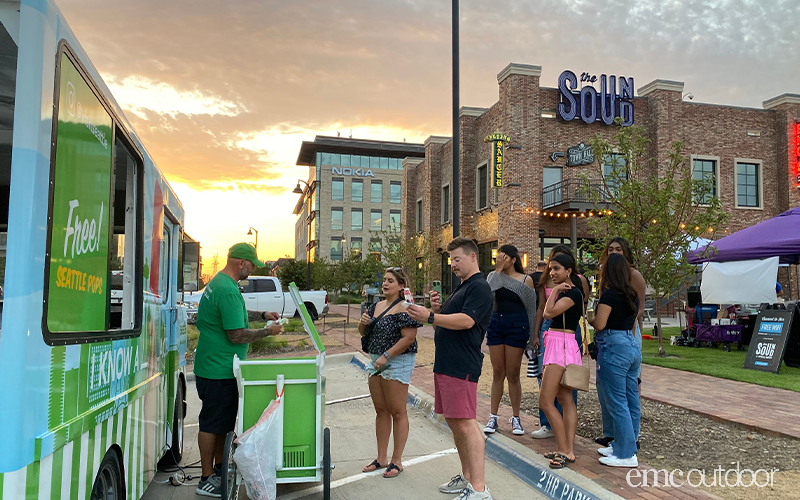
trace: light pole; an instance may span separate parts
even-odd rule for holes
[[[257,252],[257,242],[258,232],[255,228],[251,227],[250,227],[248,232],[247,235],[251,235],[255,234],[255,245],[254,245],[256,252],[256,256],[258,255]]]
[[[306,246],[307,250],[307,272],[306,276],[307,280],[307,290],[311,291],[311,270],[310,251],[309,247],[310,241],[308,241]],[[310,192],[312,188],[309,184],[301,179],[298,179],[298,183],[292,192],[295,194],[304,194],[305,191],[301,188],[300,183],[304,183]],[[309,215],[313,208],[310,204],[310,199],[308,200],[309,208]],[[309,232],[307,230],[306,234],[310,236]]]

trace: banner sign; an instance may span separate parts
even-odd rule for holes
[[[109,230],[113,133],[112,119],[65,52],[61,56],[60,87],[56,137],[50,255],[47,325],[51,332],[97,332],[106,330],[106,318],[109,265]]]
[[[567,161],[566,166],[578,166],[590,164],[594,162],[595,158],[593,150],[591,146],[588,146],[583,143],[579,143],[578,145],[568,149]]]
[[[486,142],[493,142],[492,167],[492,188],[498,188],[502,187],[502,178],[504,155],[504,144],[510,142],[510,137],[504,134],[496,133],[488,136],[483,140]]]
[[[786,349],[793,322],[794,310],[764,310],[757,316],[752,338],[743,368],[753,369],[775,373],[779,373]]]
[[[581,74],[580,83],[588,83],[578,90],[578,78],[572,71],[566,70],[559,77],[558,84],[561,100],[557,108],[559,116],[566,121],[571,121],[578,117],[586,123],[593,123],[600,121],[607,125],[612,125],[617,117],[622,118],[622,126],[629,126],[634,124],[634,108],[631,100],[634,95],[634,78],[619,77],[619,95],[616,90],[617,77],[613,75],[609,76],[604,74],[600,75],[600,91],[591,86],[597,81],[597,76],[586,73]]]

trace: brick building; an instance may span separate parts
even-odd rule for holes
[[[600,176],[597,160],[585,165],[592,153],[584,147],[595,134],[611,139],[617,126],[606,124],[616,115],[645,129],[658,165],[665,164],[673,141],[684,141],[695,176],[711,175],[724,210],[730,214],[728,232],[736,231],[776,215],[800,203],[800,94],[786,94],[764,101],[763,109],[695,103],[687,99],[682,82],[656,80],[638,88],[638,95],[633,96],[633,78],[619,78],[619,94],[615,90],[616,77],[580,75],[590,81],[578,87],[577,77],[570,72],[563,72],[556,88],[540,86],[541,66],[510,64],[498,74],[499,100],[489,108],[462,107],[460,111],[460,214],[461,234],[478,240],[482,270],[492,269],[493,250],[506,242],[516,245],[530,268],[557,243],[576,245],[576,240],[592,238],[585,221],[591,207],[576,190],[581,175]],[[440,252],[452,236],[452,138],[434,136],[425,141],[425,159],[405,159],[403,173],[403,223],[406,239],[421,233],[431,236]],[[503,155],[502,188],[492,189],[493,143],[483,141],[487,136],[499,133],[511,137]],[[445,288],[450,281],[446,253],[441,252],[440,269]],[[611,165],[603,165],[606,176]],[[571,104],[567,94],[575,95]]]

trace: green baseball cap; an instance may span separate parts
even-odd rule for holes
[[[248,260],[256,266],[262,268],[266,267],[265,264],[258,259],[255,248],[251,244],[242,242],[235,244],[229,249],[228,256],[230,258],[234,258]]]

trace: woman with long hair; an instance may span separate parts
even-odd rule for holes
[[[575,338],[575,331],[583,314],[584,301],[581,280],[577,277],[575,259],[565,254],[558,254],[551,259],[549,265],[549,273],[555,285],[545,304],[544,318],[551,320],[550,328],[542,334],[545,348],[543,363],[544,369],[539,397],[540,408],[546,415],[557,444],[558,450],[544,456],[550,459],[549,468],[559,469],[575,461],[574,449],[574,441],[577,425],[577,410],[570,387],[561,386],[561,379],[567,365],[572,364],[582,365],[581,352]],[[554,399],[558,400],[563,409],[563,418],[556,408]]]
[[[370,393],[376,413],[377,458],[363,468],[363,473],[386,468],[383,477],[392,478],[403,472],[402,455],[408,437],[409,425],[406,408],[409,386],[414,366],[417,349],[416,334],[421,324],[410,317],[403,305],[404,289],[411,282],[401,267],[388,268],[384,274],[382,289],[385,299],[369,307],[361,318],[358,328],[363,337],[371,327],[367,350],[372,362],[367,370],[369,377],[368,382]],[[387,462],[388,444],[391,433],[395,436],[391,460]]]
[[[595,342],[598,348],[597,363],[597,385],[599,398],[603,411],[612,420],[613,438],[611,445],[597,450],[602,456],[599,461],[606,465],[620,467],[638,467],[636,440],[640,429],[641,412],[637,379],[642,358],[640,348],[635,339],[633,331],[639,307],[638,293],[631,284],[631,267],[623,255],[611,252],[602,264],[599,292],[600,296],[593,324],[595,331]]]
[[[493,434],[498,428],[498,418],[499,406],[504,390],[505,381],[508,380],[508,390],[512,408],[512,416],[510,420],[513,434],[518,435],[525,434],[519,419],[522,390],[520,379],[521,360],[526,346],[530,340],[530,326],[534,323],[536,315],[536,295],[533,280],[524,272],[517,247],[511,245],[503,245],[498,250],[496,258],[496,269],[488,275],[487,280],[494,295],[493,311],[487,333],[487,339],[493,371],[490,416],[484,432]]]
[[[546,301],[555,286],[549,272],[545,271],[541,275],[537,286],[538,307],[534,329],[532,333],[532,342],[533,352],[540,348],[539,354],[540,366],[543,359],[544,351],[541,341],[542,334],[549,328],[550,320],[543,317]],[[532,432],[531,436],[538,439],[548,438],[553,436],[547,417],[540,408],[539,414],[540,428]],[[568,245],[559,244],[552,248],[548,257],[548,263],[556,255],[563,254],[576,259]],[[577,274],[580,281],[584,299],[584,306],[587,301],[591,290],[588,281],[584,276]],[[575,332],[576,341],[582,350],[583,345],[581,328],[579,324]],[[555,406],[561,415],[562,411],[561,406],[556,399]],[[577,391],[573,391],[573,400],[577,408]],[[541,387],[541,375],[537,379]]]
[[[601,269],[610,254],[619,254],[624,256],[630,267],[630,284],[637,293],[638,303],[636,319],[633,329],[633,334],[641,352],[642,344],[643,318],[646,288],[646,283],[641,273],[635,267],[633,255],[628,241],[621,237],[614,237],[609,241],[600,257]],[[613,439],[613,427],[611,418],[605,409],[607,407],[602,400],[604,393],[601,387],[602,383],[596,376],[598,396],[600,400],[602,412],[602,426],[603,436],[596,438],[595,442],[606,448]],[[641,365],[636,378],[640,383]]]

